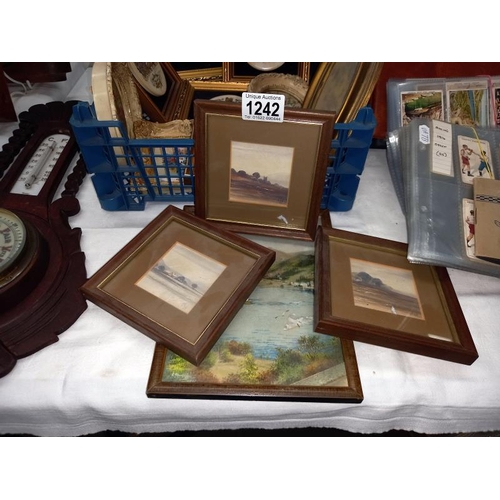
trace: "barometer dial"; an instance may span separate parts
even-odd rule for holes
[[[22,253],[26,243],[26,229],[21,219],[11,212],[0,208],[0,275],[15,263]]]

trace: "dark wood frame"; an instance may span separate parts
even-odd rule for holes
[[[307,386],[252,384],[225,384],[206,382],[179,383],[162,381],[162,376],[168,349],[160,344],[156,344],[149,376],[146,393],[148,397],[156,398],[163,397],[187,398],[224,399],[284,400],[328,402],[359,403],[363,400],[363,394],[353,341],[345,339],[339,339],[343,355],[347,379],[347,386]],[[326,227],[331,227],[329,212],[323,211],[320,217],[319,223]],[[187,206],[183,209],[192,213],[194,207]]]
[[[242,94],[246,89],[238,88],[231,84],[221,83],[216,84],[212,81],[210,85],[197,85],[192,81],[190,81],[192,88],[189,95],[190,100],[187,117],[190,119],[194,119],[194,102],[197,100],[213,100],[213,98],[223,95],[233,95],[242,98]]]
[[[243,399],[281,401],[292,401],[340,403],[361,403],[364,399],[353,342],[345,339],[340,339],[348,380],[348,385],[344,387],[313,386],[291,386],[218,384],[202,383],[178,383],[162,381],[162,373],[168,349],[160,344],[156,344],[146,391],[148,397],[155,398],[224,399]]]
[[[274,251],[265,248],[237,235],[220,230],[211,224],[170,205],[82,286],[82,292],[86,298],[154,340],[165,345],[193,364],[199,365],[218,338],[271,265],[275,257]],[[208,304],[206,296],[201,299],[197,307],[187,314],[178,312],[177,316],[182,317],[182,328],[189,328],[195,339],[186,338],[182,332],[174,330],[175,309],[165,302],[138,288],[133,295],[127,285],[137,278],[123,277],[130,268],[129,264],[134,263],[134,275],[142,275],[163,255],[176,243],[174,223],[181,227],[184,233],[197,240],[200,249],[207,243],[212,246],[212,254],[229,248],[233,255],[246,256],[251,263],[228,263],[228,268],[224,272],[224,281],[219,283],[218,288],[225,291]],[[122,280],[116,288],[128,290],[127,302],[121,294],[104,289],[115,279]],[[156,318],[146,310],[151,302],[153,307],[161,306],[161,311]],[[208,312],[202,314],[207,317],[196,323],[204,307]],[[231,279],[236,272],[238,278],[232,278],[235,284],[231,284]],[[147,257],[141,261],[141,251]]]
[[[310,76],[310,62],[283,63],[285,64],[273,71],[268,71],[270,72],[256,70],[247,63],[227,62],[222,62],[223,76],[223,80],[226,82],[249,82],[256,76],[260,74],[271,73],[279,73],[296,75],[304,79],[308,84]],[[294,70],[285,65],[294,65]],[[239,68],[235,65],[240,65],[243,67]]]
[[[282,123],[255,122],[241,119],[241,105],[203,100],[198,100],[194,102],[195,109],[195,149],[196,165],[195,188],[195,212],[198,217],[217,222],[223,227],[234,232],[277,236],[281,237],[314,240],[327,168],[335,118],[334,113],[295,109],[284,109],[284,123],[291,125],[290,129],[296,133],[305,126],[320,126],[316,145],[309,144],[302,136],[289,138],[286,134],[280,135],[280,144],[294,147],[298,151],[307,152],[307,148],[315,148],[307,154],[314,155],[313,164],[297,166],[294,159],[294,171],[290,184],[290,205],[293,210],[300,211],[296,204],[303,203],[300,207],[305,222],[301,228],[286,227],[285,222],[282,226],[276,222],[277,216],[284,211],[283,208],[270,209],[262,205],[238,203],[237,208],[255,214],[265,222],[254,222],[235,219],[229,220],[211,216],[208,197],[210,166],[207,152],[212,136],[230,142],[233,135],[227,131],[223,134],[208,129],[207,120],[211,116],[240,119],[237,123],[243,130],[237,131],[240,135],[244,133],[246,141],[272,145],[272,140],[268,136],[271,131],[275,135]],[[310,185],[310,191],[303,196],[304,177]],[[216,201],[225,203],[230,206],[229,199]],[[233,210],[237,204],[232,204]]]
[[[153,121],[161,123],[179,119],[187,119],[190,105],[192,98],[192,88],[188,81],[182,79],[169,62],[161,62],[160,65],[164,73],[167,83],[167,90],[164,96],[154,96],[149,93],[138,83],[134,77],[142,109],[149,117]]]
[[[319,228],[316,241],[315,293],[316,297],[314,316],[315,331],[367,343],[468,365],[472,364],[478,357],[477,351],[446,268],[441,267],[414,265],[407,262],[407,248],[406,244],[335,229]],[[359,306],[359,315],[350,319],[335,316],[332,312],[332,291],[335,287],[342,286],[352,291],[352,282],[332,283],[330,279],[332,271],[332,259],[329,246],[331,240],[369,251],[380,252],[400,260],[402,266],[414,266],[414,273],[424,272],[423,267],[427,268],[434,281],[426,286],[433,286],[435,295],[439,296],[441,304],[440,312],[446,319],[448,328],[455,338],[455,341],[442,340],[392,328],[374,324],[369,321],[361,321],[365,308]],[[418,289],[419,277],[414,274],[415,283]],[[382,313],[388,318],[394,318],[394,314]],[[432,321],[431,316],[424,321]]]

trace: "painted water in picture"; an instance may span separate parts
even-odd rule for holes
[[[177,242],[155,264],[152,268],[137,281],[136,285],[169,304],[187,314],[191,311],[222,273],[227,266],[187,246]]]
[[[230,180],[229,201],[274,206],[287,206],[293,159],[294,148],[289,147],[231,141]]]
[[[276,251],[276,261],[198,368],[171,352],[167,354],[162,378],[163,382],[181,382],[217,384],[242,384],[312,386],[330,386],[341,387],[348,386],[341,343],[337,338],[313,332],[314,268],[314,243],[252,236],[251,239]]]
[[[411,269],[409,270],[354,258],[350,259],[354,304],[357,306],[407,317],[425,319]]]

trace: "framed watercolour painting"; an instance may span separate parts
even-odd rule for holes
[[[276,259],[274,263],[200,365],[196,367],[170,351],[164,346],[157,344],[153,358],[147,390],[148,397],[240,398],[339,402],[362,402],[363,396],[354,349],[352,341],[315,333],[313,329],[314,275],[314,242],[255,235],[249,235],[248,239],[276,251]]]
[[[315,331],[390,348],[469,365],[477,359],[478,354],[446,268],[411,264],[407,261],[407,244],[395,242],[334,229],[319,228],[316,243],[316,276]]]
[[[85,297],[154,340],[163,344],[195,365],[199,364],[253,290],[274,260],[275,252],[237,235],[223,231],[171,205],[167,208],[82,286],[82,291]]]
[[[218,222],[231,231],[310,240],[314,240],[332,137],[335,117],[333,113],[285,109],[283,123],[245,120],[241,116],[241,104],[199,100],[194,102],[195,118],[195,147],[196,165],[195,188],[195,212],[198,217]]]

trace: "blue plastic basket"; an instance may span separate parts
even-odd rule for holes
[[[333,211],[347,211],[352,208],[360,180],[360,176],[363,172],[366,160],[376,126],[376,122],[373,111],[369,106],[360,109],[354,121],[347,123],[337,123],[334,128],[336,132],[332,145],[332,151],[330,155],[325,182],[325,186],[321,203],[321,208]]]
[[[96,119],[93,106],[81,101],[74,107],[70,122],[88,171],[92,176],[92,181],[102,208],[109,211],[128,210],[143,210],[147,201],[194,203],[194,139],[129,139],[123,124],[118,121],[100,121]],[[333,211],[351,210],[376,125],[372,109],[366,106],[360,110],[355,120],[347,124],[336,124],[321,206]]]

